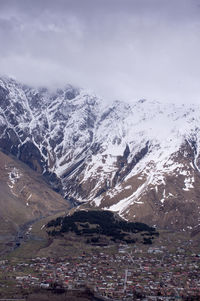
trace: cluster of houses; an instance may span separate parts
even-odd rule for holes
[[[17,284],[16,285],[25,289],[31,286],[37,286],[45,289],[49,289],[57,287],[64,288],[71,290],[85,287],[89,287],[98,295],[105,296],[113,300],[131,300],[135,299],[144,300],[153,300],[159,296],[160,300],[171,300],[171,296],[181,299],[188,296],[200,296],[200,257],[179,252],[176,254],[170,254],[163,248],[149,248],[146,253],[139,249],[132,249],[125,246],[120,246],[117,253],[113,253],[103,248],[98,250],[98,252],[91,254],[83,252],[80,256],[68,256],[61,258],[42,258],[38,257],[25,262],[16,264],[11,267],[8,262],[3,263],[0,267],[12,269]],[[32,271],[28,274],[24,274],[27,270]]]

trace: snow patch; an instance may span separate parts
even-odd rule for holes
[[[7,183],[11,190],[12,189],[13,189],[15,185],[18,180],[22,175],[21,171],[15,167],[13,167],[11,171],[8,172],[9,181]],[[8,167],[5,168],[8,169]]]
[[[188,191],[193,188],[195,187],[193,185],[194,181],[194,177],[190,178],[185,178],[184,182],[185,186],[186,187],[182,189],[185,191]]]

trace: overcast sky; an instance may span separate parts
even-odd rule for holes
[[[194,0],[43,0],[0,0],[0,73],[15,77],[21,81],[33,85],[61,86],[68,83],[91,89],[104,98],[108,100],[118,99],[123,100],[136,100],[141,98],[154,99],[167,102],[200,102],[200,0]]]

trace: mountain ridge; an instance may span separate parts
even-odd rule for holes
[[[145,222],[153,226],[172,229],[177,228],[184,231],[197,226],[200,222],[200,199],[199,195],[200,180],[199,176],[200,164],[199,144],[200,140],[200,105],[187,105],[163,104],[156,101],[140,100],[132,104],[116,101],[109,105],[103,105],[101,100],[95,95],[68,85],[65,90],[60,89],[55,92],[50,92],[46,89],[33,89],[19,84],[13,80],[0,79],[0,146],[4,151],[14,155],[34,169],[45,176],[54,189],[75,205],[98,207],[115,211],[128,220]]]

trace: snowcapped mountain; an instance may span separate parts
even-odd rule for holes
[[[11,79],[3,78],[0,81],[0,146],[5,152],[13,154],[46,177],[53,188],[74,204],[85,203],[81,206],[92,206],[117,211],[122,216],[130,220],[138,220],[153,225],[166,228],[187,230],[200,224],[200,106],[194,105],[186,105],[164,104],[154,101],[141,100],[132,104],[128,104],[117,101],[108,106],[103,105],[101,99],[84,90],[75,88],[69,85],[64,88],[53,92],[46,89],[34,89],[22,85]]]

